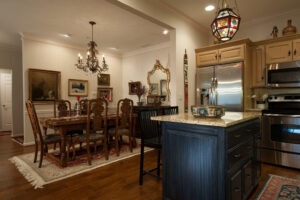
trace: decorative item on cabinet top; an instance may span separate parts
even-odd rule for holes
[[[274,26],[272,31],[270,35],[273,36],[273,39],[278,37],[278,30],[277,26]]]
[[[290,18],[287,22],[288,26],[287,24],[287,28],[286,26],[282,31],[282,35],[284,36],[285,35],[295,34],[297,31],[296,27],[292,25],[292,21]]]
[[[68,95],[71,96],[88,96],[88,81],[86,80],[70,79],[68,81]]]

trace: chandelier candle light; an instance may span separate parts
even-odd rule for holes
[[[97,57],[98,51],[96,48],[97,46],[96,42],[94,42],[93,37],[93,27],[96,23],[93,21],[88,22],[91,24],[92,28],[92,42],[91,40],[88,44],[88,48],[86,62],[84,65],[82,57],[79,52],[78,57],[78,63],[74,65],[79,69],[82,70],[85,72],[91,71],[93,73],[97,73],[97,75],[100,79],[102,73],[108,70],[108,65],[106,64],[104,56],[103,57],[102,61],[102,65],[99,65],[99,62]]]
[[[222,2],[222,8],[218,11],[216,16],[211,25],[213,35],[220,41],[224,42],[227,41],[231,40],[239,29],[240,21],[241,19],[239,15],[235,13],[232,9],[228,7],[226,0],[221,0]],[[238,12],[237,7],[236,0],[235,0],[235,4],[236,6],[235,8]]]

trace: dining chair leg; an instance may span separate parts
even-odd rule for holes
[[[104,147],[102,148],[104,148],[105,158],[107,161],[108,159],[108,144],[106,139],[103,140]]]
[[[140,170],[139,181],[139,185],[143,185],[143,179],[144,171],[143,167],[144,161],[144,146],[145,145],[141,144],[141,148],[140,159]]]
[[[157,159],[157,176],[160,176],[160,157],[161,153],[160,149],[156,150],[158,151],[157,154],[158,152]]]
[[[40,155],[39,168],[41,168],[44,154],[44,146],[47,146],[42,143],[41,144],[41,150]]]
[[[119,144],[119,138],[116,134],[115,136],[115,146],[117,155],[118,157],[120,153]]]
[[[86,146],[87,150],[88,164],[91,165],[91,154],[90,150],[90,146],[89,142]]]
[[[37,160],[38,148],[38,143],[36,140],[35,145],[35,153],[34,158],[34,162],[35,164]]]
[[[133,152],[132,137],[130,135],[128,136],[129,138],[129,144],[130,152]]]

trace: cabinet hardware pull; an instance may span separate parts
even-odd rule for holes
[[[238,187],[236,187],[235,189],[234,187],[234,192],[240,192],[242,190]]]
[[[215,54],[215,58],[217,61],[217,54]]]
[[[219,54],[219,59],[221,59],[221,54]]]
[[[262,75],[261,80],[264,80],[264,77]]]
[[[295,48],[294,53],[295,56],[297,54],[297,50]]]
[[[240,138],[241,135],[239,134],[234,136],[236,138]]]
[[[289,49],[288,54],[289,57],[291,55],[291,51]]]
[[[241,156],[241,154],[236,154],[235,153],[234,158],[240,158]]]

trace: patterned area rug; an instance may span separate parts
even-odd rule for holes
[[[269,175],[269,177],[260,193],[259,194],[256,199],[259,200],[299,200],[300,198],[300,181],[298,180],[288,178],[275,175]]]
[[[38,162],[33,164],[34,153],[25,154],[13,157],[9,159],[18,169],[23,176],[33,185],[35,189],[39,188],[43,188],[44,185],[65,179],[69,177],[89,171],[121,160],[129,158],[136,155],[140,154],[140,147],[133,148],[133,152],[130,152],[129,147],[124,145],[122,148],[119,156],[116,156],[114,149],[110,150],[109,160],[105,160],[104,155],[98,154],[93,156],[92,165],[88,165],[86,156],[76,156],[76,160],[68,162],[68,166],[64,168],[61,167],[49,157],[46,156],[43,160],[42,167],[38,169]],[[152,149],[146,148],[145,147],[145,152]]]

